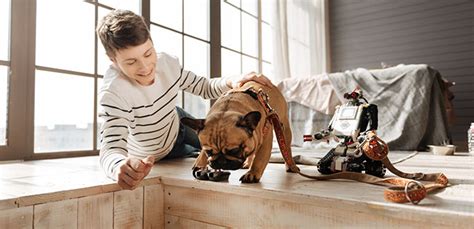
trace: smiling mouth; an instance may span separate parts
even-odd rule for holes
[[[153,68],[148,74],[142,75],[138,75],[141,77],[148,77],[152,75],[153,71]]]

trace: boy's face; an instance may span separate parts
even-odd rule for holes
[[[124,75],[133,80],[144,86],[150,85],[154,82],[155,76],[155,71],[156,63],[157,59],[154,47],[152,42],[149,38],[146,42],[140,45],[126,48],[120,50],[115,53],[115,57],[111,58],[112,61],[117,68],[121,70]]]

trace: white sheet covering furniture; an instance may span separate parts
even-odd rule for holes
[[[378,133],[381,138],[386,141],[391,149],[404,150],[424,150],[428,144],[439,145],[450,141],[450,135],[448,129],[446,110],[443,88],[443,80],[439,72],[424,64],[410,65],[400,65],[384,69],[371,70],[360,68],[343,72],[324,74],[311,77],[295,79],[291,78],[282,81],[278,86],[290,104],[290,115],[292,126],[294,145],[302,146],[302,134],[311,134],[327,126],[336,106],[342,102],[344,93],[353,91],[356,87],[360,88],[369,102],[378,105],[379,119]]]

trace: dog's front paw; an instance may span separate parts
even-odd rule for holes
[[[244,183],[258,183],[260,178],[259,176],[249,171],[250,172],[245,173],[240,179],[241,182]]]
[[[208,172],[209,174],[209,172],[207,168],[206,167],[202,168],[197,167],[193,167],[193,175],[196,179],[201,180],[209,180]]]

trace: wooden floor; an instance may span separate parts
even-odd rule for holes
[[[378,227],[382,226],[439,227],[469,227],[474,225],[474,155],[466,153],[457,153],[453,156],[437,156],[422,152],[408,160],[396,165],[401,171],[430,173],[443,172],[449,179],[451,186],[427,198],[418,205],[388,203],[383,198],[383,187],[348,181],[313,181],[295,174],[286,173],[283,164],[273,163],[269,164],[259,184],[240,184],[239,179],[245,170],[233,171],[228,182],[197,181],[192,177],[191,170],[193,159],[181,159],[161,161],[156,164],[142,186],[159,185],[163,193],[163,209],[159,210],[168,223],[174,222],[178,225],[195,225],[202,223],[227,227],[273,227],[311,227],[316,225],[339,226],[367,226]],[[0,229],[7,219],[2,213],[41,204],[121,191],[119,187],[104,176],[98,165],[98,157],[89,157],[21,162],[0,164]],[[393,160],[406,156],[408,152],[391,152],[389,157]],[[299,165],[307,173],[316,173],[316,166]],[[320,157],[324,153],[302,152],[296,153],[312,157]],[[253,221],[250,216],[255,217]]]

